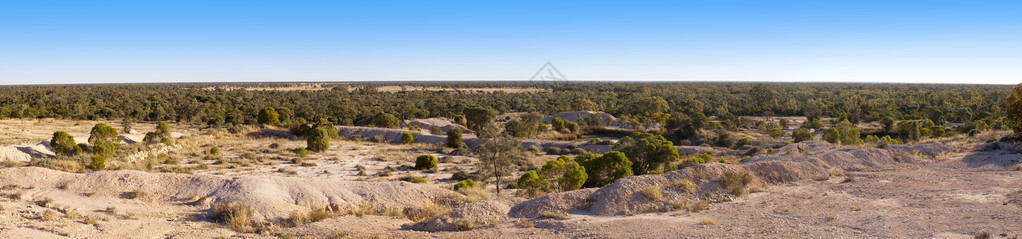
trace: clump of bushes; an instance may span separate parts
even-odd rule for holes
[[[417,170],[424,170],[435,169],[439,166],[437,166],[438,162],[436,157],[430,154],[424,154],[426,155],[421,155],[416,158],[416,163],[414,167]]]

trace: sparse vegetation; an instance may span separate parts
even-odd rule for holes
[[[232,229],[241,232],[252,232],[253,230],[251,219],[254,213],[253,209],[249,205],[239,202],[221,202],[213,205],[207,217],[211,219],[212,221],[226,225]]]
[[[651,185],[653,186],[648,186],[641,189],[640,192],[647,198],[654,201],[661,201],[663,198],[662,194],[661,189],[660,187],[656,185]]]
[[[753,181],[753,176],[747,171],[726,171],[717,181],[718,185],[719,184],[728,191],[735,195],[744,195],[749,192],[747,190],[747,185]]]

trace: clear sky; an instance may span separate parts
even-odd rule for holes
[[[0,84],[120,83],[125,82],[346,81],[415,80],[527,80],[548,60],[570,80],[701,81],[922,82],[1008,84],[1022,83],[1022,1],[930,0],[830,0],[570,1],[247,1],[204,0],[86,1],[9,0],[0,2]]]

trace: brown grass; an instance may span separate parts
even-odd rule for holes
[[[693,193],[698,186],[695,183],[690,180],[684,179],[680,179],[672,182],[672,186],[684,192]]]
[[[420,222],[430,220],[450,211],[452,207],[437,204],[433,203],[428,203],[424,208],[420,209],[406,208],[403,212],[406,217],[410,220],[414,222]]]
[[[640,192],[646,197],[651,200],[656,201],[661,201],[663,198],[660,187],[656,185],[652,185],[654,186],[649,186],[641,189]]]
[[[224,224],[234,230],[241,232],[249,232],[253,231],[252,223],[250,220],[255,211],[249,205],[239,202],[222,202],[214,205],[208,215],[209,218],[215,222]]]
[[[539,215],[544,218],[548,218],[560,220],[565,220],[570,219],[570,217],[567,213],[555,211],[548,211],[544,210],[546,211],[541,211],[540,210]]]

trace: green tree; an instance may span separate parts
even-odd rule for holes
[[[846,145],[854,145],[862,143],[860,132],[856,129],[852,123],[847,120],[845,120],[835,125],[840,134],[840,138],[841,144]]]
[[[535,189],[543,187],[543,180],[540,178],[535,170],[530,170],[522,175],[519,179],[517,183],[517,189],[524,189],[528,190],[531,189]]]
[[[467,123],[468,128],[474,131],[478,131],[487,126],[492,125],[495,120],[496,113],[493,109],[476,106],[465,110],[465,116]]]
[[[164,138],[172,138],[169,124],[168,124],[164,122],[159,122],[156,128],[155,132],[159,137]]]
[[[588,176],[584,185],[587,187],[602,187],[607,185],[618,179],[632,175],[632,163],[623,152],[616,151],[611,151],[601,156],[590,154],[577,155],[575,160],[578,161],[581,166],[585,168]]]
[[[50,142],[51,147],[53,147],[57,155],[74,156],[79,154],[82,152],[82,148],[76,143],[73,137],[67,133],[63,131],[55,131]]]
[[[258,113],[257,118],[257,123],[265,125],[273,125],[275,126],[280,124],[279,115],[275,108],[269,107],[265,107]]]
[[[802,127],[795,129],[792,133],[792,138],[795,143],[812,140],[813,136],[809,129],[807,128]]]
[[[92,156],[91,162],[88,167],[94,171],[103,170],[105,167],[106,156],[105,156],[97,154]]]
[[[1016,136],[1022,136],[1022,82],[1013,88],[1011,94],[1009,94],[1007,99],[1005,99],[1005,104],[1008,110],[1008,114],[1006,118],[1005,118],[1015,133]]]
[[[562,132],[565,127],[565,121],[563,120],[559,117],[556,117],[552,119],[551,124],[553,130],[555,131]]]
[[[310,134],[307,139],[307,149],[316,152],[321,152],[329,149],[330,139],[329,135],[329,131],[323,128],[314,128]]]
[[[94,143],[97,140],[102,139],[106,141],[114,141],[117,139],[118,133],[114,128],[109,126],[104,123],[100,123],[91,128],[90,136],[88,140],[90,144]]]
[[[579,127],[577,123],[573,122],[568,122],[565,124],[565,128],[569,133],[576,134],[579,132]]]
[[[484,175],[489,175],[494,178],[497,191],[498,196],[502,187],[501,180],[504,176],[510,175],[519,163],[523,162],[525,159],[520,151],[521,142],[515,139],[497,134],[494,128],[491,126],[476,132],[479,132],[481,144],[474,150],[479,159],[479,171]]]
[[[620,139],[613,149],[624,153],[632,162],[633,173],[640,175],[645,174],[653,170],[660,170],[666,167],[670,163],[676,161],[679,157],[678,151],[670,140],[666,140],[663,136],[647,133],[636,132],[631,135]]]
[[[410,133],[406,132],[401,134],[401,142],[404,144],[409,144],[415,141],[414,136]]]
[[[840,142],[841,136],[839,131],[835,128],[829,128],[824,131],[823,138],[823,140],[827,141],[827,142],[835,144],[839,142]]]
[[[454,148],[459,148],[463,145],[462,138],[462,132],[460,128],[452,128],[447,131],[446,143],[447,147]]]
[[[127,133],[131,131],[132,128],[135,121],[134,119],[129,117],[124,117],[121,123],[122,125],[123,132]]]
[[[116,150],[116,145],[112,142],[107,141],[103,139],[97,139],[93,143],[92,153],[95,155],[101,155],[107,158],[112,157]]]
[[[588,176],[584,167],[576,165],[567,170],[558,181],[562,191],[569,191],[578,189],[582,187],[587,180]]]
[[[399,126],[400,120],[395,116],[391,114],[387,113],[380,113],[374,116],[372,121],[374,126],[384,128],[395,128]]]
[[[887,116],[888,117],[884,117],[881,121],[881,124],[884,132],[894,132],[895,120],[894,118]]]
[[[918,141],[922,135],[921,132],[918,121],[902,121],[897,124],[898,131],[899,137],[902,141],[907,142],[914,141]]]

